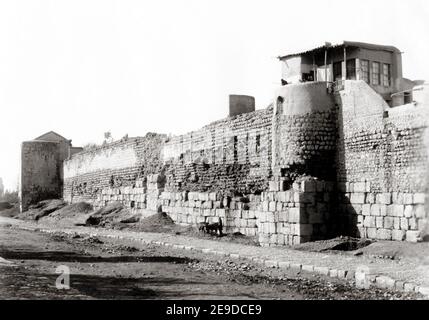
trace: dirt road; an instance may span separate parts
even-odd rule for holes
[[[389,292],[376,289],[368,290],[359,290],[343,282],[301,274],[286,274],[247,263],[242,263],[226,259],[216,260],[198,252],[164,248],[129,240],[116,240],[59,233],[51,235],[32,231],[21,230],[6,224],[0,224],[0,258],[0,299],[408,299],[416,296]],[[70,271],[70,289],[57,289],[55,285],[58,276],[55,272],[58,266],[66,266]]]

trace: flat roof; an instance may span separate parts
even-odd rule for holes
[[[401,53],[400,50],[393,46],[373,44],[361,42],[347,41],[342,41],[344,43],[331,45],[327,44],[308,50],[296,53],[293,53],[277,57],[280,60],[287,58],[294,57],[306,54],[324,52],[325,50],[334,49],[345,47],[351,47],[369,49],[369,50],[386,51],[396,53]]]

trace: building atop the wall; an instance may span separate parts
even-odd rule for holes
[[[391,106],[396,106],[406,104],[412,102],[412,90],[416,83],[403,77],[402,70],[402,54],[400,50],[393,46],[382,45],[348,41],[342,43],[333,45],[329,43],[313,49],[297,53],[293,53],[278,57],[282,64],[282,85],[294,84],[304,82],[319,82],[334,83],[341,87],[341,81],[348,80],[363,80],[373,89]]]

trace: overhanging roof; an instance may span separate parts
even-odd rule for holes
[[[360,42],[348,41],[344,41],[340,44],[330,45],[325,45],[301,52],[288,54],[283,56],[279,56],[278,59],[283,59],[312,53],[316,53],[323,52],[326,50],[339,49],[337,48],[349,47],[369,49],[369,50],[386,51],[396,53],[401,53],[400,50],[393,46],[380,45]]]

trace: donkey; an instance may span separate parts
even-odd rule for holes
[[[207,226],[210,224],[206,221],[207,219],[207,217],[205,217],[203,222],[198,223],[197,225],[199,232],[201,232],[208,233]]]
[[[219,221],[215,223],[207,224],[205,227],[206,232],[209,233],[213,233],[220,235],[218,236],[222,236],[224,234],[222,233],[223,225],[222,220],[219,216]]]

